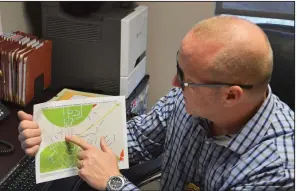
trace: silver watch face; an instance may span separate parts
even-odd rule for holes
[[[117,190],[115,189],[120,189],[124,184],[124,180],[123,178],[118,176],[114,176],[113,178],[112,176],[109,182],[109,184],[110,188],[114,189]]]

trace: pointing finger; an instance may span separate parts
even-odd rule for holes
[[[65,140],[71,142],[80,147],[84,150],[86,150],[92,148],[92,145],[91,145],[84,140],[78,137],[74,136],[67,136],[66,135]]]

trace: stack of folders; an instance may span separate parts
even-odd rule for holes
[[[21,106],[26,106],[36,95],[38,91],[48,88],[51,82],[51,64],[52,42],[48,40],[41,40],[34,36],[17,31],[19,32],[11,32],[6,34],[0,35],[0,100],[3,100],[14,103]]]

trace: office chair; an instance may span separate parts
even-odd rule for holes
[[[295,109],[295,36],[294,27],[290,26],[278,25],[274,24],[257,24],[262,28],[266,34],[269,40],[272,47],[274,59],[273,58],[274,64],[273,71],[271,80],[270,85],[273,93],[275,94],[284,102],[294,111]]]
[[[273,72],[270,84],[273,93],[277,95],[283,101],[293,110],[295,109],[295,46],[294,31],[294,27],[280,25],[270,24],[258,24],[264,31],[268,37],[272,47],[274,56],[274,65]],[[140,187],[150,182],[160,178],[161,173],[162,157],[160,157],[155,160],[133,166],[128,170],[124,174],[129,180],[135,184]]]

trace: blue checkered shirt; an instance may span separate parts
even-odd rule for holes
[[[241,130],[237,135],[229,136],[211,137],[209,132],[210,124],[208,120],[192,116],[186,113],[182,92],[179,88],[174,88],[164,97],[160,99],[148,114],[139,116],[134,118],[127,123],[128,133],[129,157],[130,162],[141,162],[150,160],[162,155],[164,156],[161,181],[161,190],[185,190],[187,184],[192,183],[200,187],[201,190],[213,191],[234,190],[293,190],[294,182],[294,112],[274,94],[273,95],[269,86],[269,93],[267,98],[258,111]],[[136,186],[128,182],[122,190],[139,190]]]

